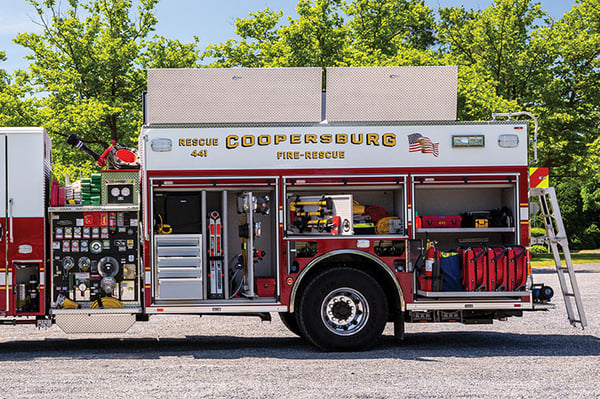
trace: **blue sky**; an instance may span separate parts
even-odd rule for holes
[[[234,37],[234,22],[236,18],[247,16],[251,12],[268,8],[284,11],[284,17],[295,14],[295,7],[298,0],[225,0],[215,1],[193,0],[161,0],[154,11],[158,19],[157,34],[187,42],[195,35],[199,36],[201,48],[205,48],[209,44],[223,42]],[[0,51],[6,51],[8,61],[0,63],[0,68],[11,72],[16,69],[26,69],[28,62],[22,58],[28,53],[26,49],[12,43],[12,39],[20,32],[40,31],[40,27],[31,20],[36,15],[30,5],[24,0],[0,0]],[[425,0],[426,4],[435,9],[447,6],[458,6],[463,5],[467,8],[479,9],[485,8],[491,4],[493,0]],[[575,0],[541,0],[542,7],[547,10],[552,17],[558,19],[575,4]]]

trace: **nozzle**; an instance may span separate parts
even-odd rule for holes
[[[85,152],[89,155],[93,157],[96,162],[100,157],[100,155],[95,152],[85,145],[82,141],[77,135],[73,134],[71,134],[67,139],[67,144],[71,145],[73,148],[77,148]]]

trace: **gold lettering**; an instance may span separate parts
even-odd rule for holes
[[[330,134],[324,134],[320,136],[321,143],[326,144],[332,143],[332,135]]]
[[[351,134],[351,143],[354,144],[362,144],[363,140],[363,135],[361,134],[353,134],[355,133]]]
[[[228,149],[232,149],[238,147],[239,143],[238,144],[239,138],[239,137],[235,135],[231,135],[226,137],[226,148]]]
[[[270,145],[271,143],[271,136],[267,135],[262,135],[258,137],[258,144],[259,146],[263,146]]]
[[[313,134],[306,134],[305,137],[305,143],[317,143],[317,135]]]
[[[254,136],[250,135],[244,135],[246,136],[242,136],[242,146],[245,147],[251,147],[255,145],[255,140]]]
[[[185,139],[181,139],[180,137],[179,142],[179,146],[185,146]]]
[[[290,135],[290,143],[293,144],[300,144],[301,142],[301,136],[298,134],[292,134],[294,135]]]
[[[379,146],[379,135],[375,133],[370,133],[368,134],[367,135],[367,145],[372,145]]]
[[[387,133],[382,136],[383,145],[387,147],[394,147],[396,144],[396,138],[395,134],[391,133]]]
[[[275,138],[275,143],[276,145],[286,141],[286,136],[284,135],[278,134],[274,136]]]
[[[336,144],[346,144],[348,141],[348,135],[346,134],[336,134]]]

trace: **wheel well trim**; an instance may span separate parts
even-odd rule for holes
[[[393,282],[397,290],[398,296],[400,303],[401,311],[405,311],[405,301],[404,301],[402,288],[398,280],[394,274],[386,264],[374,255],[359,250],[347,249],[341,249],[328,252],[310,261],[298,276],[290,293],[290,297],[289,312],[294,312],[295,308],[296,297],[298,293],[298,290],[303,280],[311,269],[325,259],[339,255],[357,255],[369,259],[379,266],[382,270],[386,272]]]

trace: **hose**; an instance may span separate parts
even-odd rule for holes
[[[160,234],[171,234],[172,232],[172,228],[170,225],[166,224],[163,223],[162,215],[158,214],[159,222],[158,226],[157,227],[157,233]]]
[[[57,298],[57,306],[58,308],[67,309],[78,309],[82,308],[82,306],[66,297],[62,294],[58,294],[60,295]]]
[[[380,219],[377,223],[375,227],[375,233],[379,235],[382,234],[389,234],[390,232],[389,223],[391,220],[398,219],[398,217],[392,216],[388,216],[390,217],[385,217]]]
[[[91,304],[90,309],[97,309],[102,308],[107,309],[122,308],[124,307],[122,303],[122,302],[115,298],[111,297],[102,297],[95,301]]]

